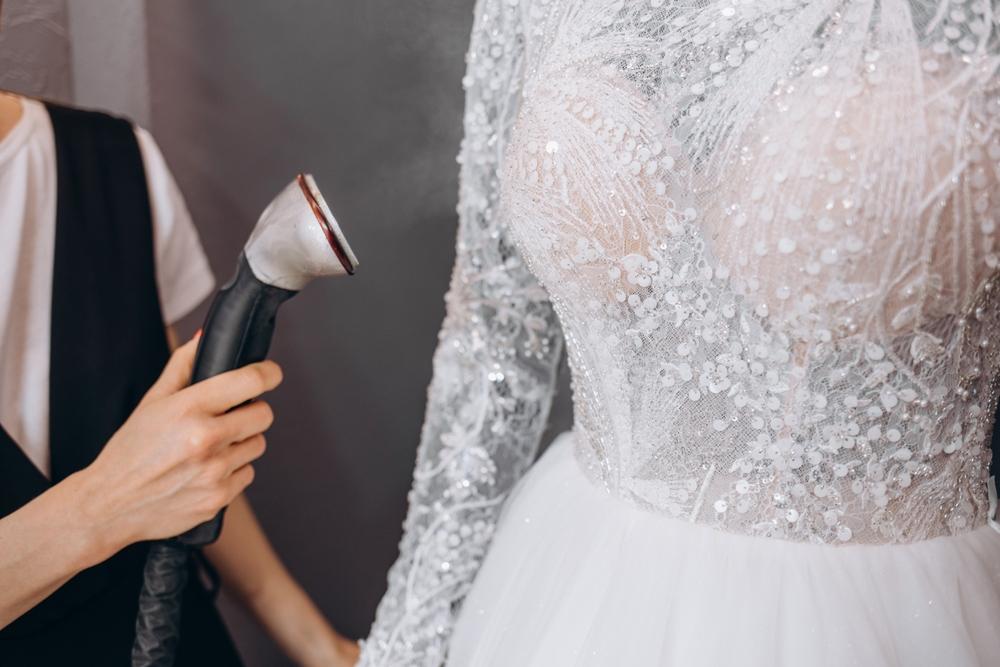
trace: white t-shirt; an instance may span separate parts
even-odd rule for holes
[[[17,125],[0,142],[0,423],[41,471],[49,477],[50,461],[48,435],[51,299],[56,223],[57,174],[54,136],[48,113],[40,102],[22,98],[23,114]],[[152,210],[157,283],[166,325],[177,321],[201,302],[213,289],[214,279],[184,200],[157,146],[149,133],[138,127],[136,134],[144,163]]]

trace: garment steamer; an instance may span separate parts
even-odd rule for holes
[[[215,296],[205,321],[193,368],[191,383],[264,359],[269,348],[279,307],[315,278],[353,274],[359,264],[311,175],[300,174],[271,203],[261,215],[240,255],[235,276]],[[152,543],[146,562],[132,655],[132,667],[171,667],[179,637],[181,605],[188,572],[187,562],[191,549],[212,543],[220,535],[223,515],[222,510],[215,518],[175,538]]]

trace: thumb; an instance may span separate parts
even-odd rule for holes
[[[189,385],[198,344],[202,333],[200,329],[191,339],[173,352],[160,376],[147,392],[139,405],[168,396],[177,392]]]

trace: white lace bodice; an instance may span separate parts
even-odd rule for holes
[[[452,619],[487,547],[501,501],[531,460],[546,418],[561,339],[569,352],[580,458],[592,478],[613,494],[650,510],[734,532],[817,543],[899,543],[964,532],[987,521],[989,442],[997,393],[1000,268],[995,246],[1000,222],[1000,4],[988,0],[479,0],[470,53],[458,253],[428,406],[403,544],[363,658],[363,664],[437,665],[445,654]]]

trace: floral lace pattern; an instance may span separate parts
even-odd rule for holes
[[[507,493],[533,461],[547,421],[563,340],[548,296],[524,265],[510,240],[506,224],[497,209],[499,164],[518,106],[523,65],[521,12],[508,0],[480,0],[468,60],[465,135],[459,158],[461,187],[456,262],[446,299],[447,311],[433,363],[433,374],[399,558],[389,572],[389,589],[379,607],[369,638],[363,644],[361,665],[442,665],[453,620],[488,548],[499,511]]]
[[[535,54],[505,167],[502,200],[527,261],[551,294],[568,340],[584,464],[609,490],[652,510],[738,532],[813,542],[905,542],[963,531],[986,522],[989,438],[996,398],[998,305],[994,302],[996,221],[1000,215],[1000,57],[995,6],[982,2],[922,6],[914,2],[796,1],[666,3],[632,2],[564,3]]]
[[[470,53],[459,251],[403,548],[365,654],[366,664],[441,664],[454,612],[487,547],[499,501],[528,464],[545,416],[561,330],[572,370],[578,457],[594,482],[643,508],[733,532],[815,543],[903,543],[967,531],[987,522],[989,442],[1000,377],[997,230],[1000,213],[1000,5],[991,0],[480,0]],[[475,514],[455,513],[459,488],[471,490]],[[499,374],[507,383],[500,392],[469,391]],[[517,296],[504,311],[485,293]]]

